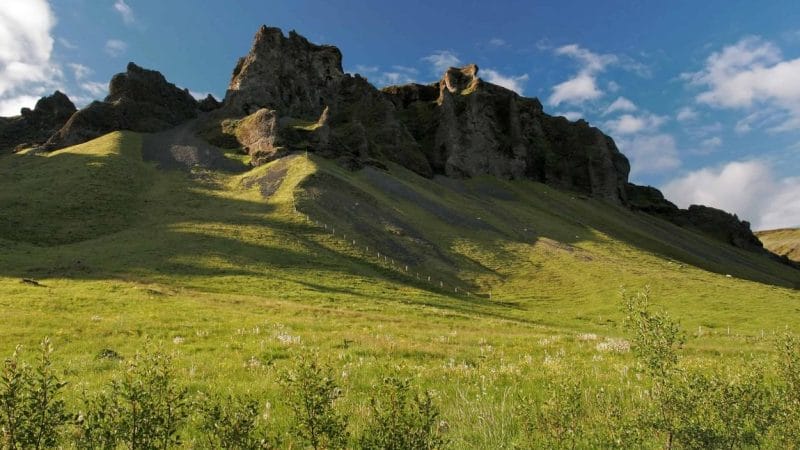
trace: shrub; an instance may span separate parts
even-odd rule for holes
[[[540,403],[530,399],[523,399],[517,411],[517,415],[522,417],[523,432],[529,445],[536,448],[575,448],[583,438],[583,430],[586,418],[586,407],[580,382],[570,378],[564,378],[550,384],[548,389],[550,396]]]
[[[204,443],[211,449],[221,448],[241,450],[276,448],[275,443],[270,440],[264,426],[260,422],[261,415],[259,402],[251,398],[242,398],[230,396],[226,398],[216,398],[206,399],[200,406],[201,416],[198,430],[203,434]]]
[[[116,448],[120,443],[130,448],[143,448],[166,449],[180,444],[179,428],[185,421],[190,411],[189,398],[186,388],[177,385],[170,356],[161,351],[154,351],[147,354],[137,354],[132,360],[128,361],[122,375],[111,382],[107,390],[94,397],[85,399],[85,411],[79,414],[78,424],[80,429],[78,440],[78,447],[97,448]]]
[[[52,369],[51,356],[53,350],[49,339],[45,337],[40,346],[40,357],[36,367],[31,367],[19,360],[20,346],[14,353],[12,357],[6,360],[0,380],[0,439],[3,448],[15,449],[22,448],[51,448],[57,446],[62,430],[69,420],[64,403],[60,398],[61,390],[66,384],[57,377]]]
[[[674,442],[684,448],[711,449],[717,448],[722,449],[760,447],[769,430],[774,418],[774,399],[764,381],[761,369],[746,369],[739,375],[728,378],[715,374],[708,374],[697,372],[686,373],[667,391],[668,395],[662,402],[670,405],[674,411],[671,427],[674,433]]]
[[[788,448],[800,448],[800,338],[790,333],[786,333],[777,341],[778,359],[778,367],[782,383],[778,392],[777,400],[780,407],[777,413],[778,418],[776,430],[777,438]]]
[[[295,425],[294,430],[297,436],[316,450],[330,448],[344,448],[348,442],[347,420],[336,408],[337,400],[343,395],[333,375],[333,370],[329,365],[319,363],[317,353],[303,355],[295,359],[295,365],[284,373],[281,380],[286,390],[286,400],[294,415]]]
[[[633,352],[648,373],[657,379],[663,380],[669,378],[677,368],[678,358],[678,351],[686,339],[679,326],[667,313],[662,311],[654,312],[650,310],[649,289],[645,290],[634,295],[628,295],[623,291],[623,297],[626,315],[625,322],[626,327],[634,333],[634,339]]]
[[[409,380],[389,376],[377,389],[377,393],[370,401],[370,415],[369,422],[360,441],[360,448],[374,450],[380,449],[391,450],[430,450],[443,448],[446,444],[441,425],[439,410],[434,404],[429,392],[419,393],[412,389]]]

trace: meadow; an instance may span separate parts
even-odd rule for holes
[[[613,434],[622,429],[642,429],[641,446],[664,447],[664,433],[641,422],[658,380],[637,350],[637,330],[625,327],[625,295],[648,289],[653,309],[681,326],[686,343],[667,346],[679,359],[682,372],[707,374],[722,385],[742,386],[736,381],[756,377],[771,399],[786,399],[790,390],[778,346],[787,331],[800,332],[800,271],[620,207],[528,181],[424,179],[395,166],[348,171],[316,155],[297,154],[239,174],[212,170],[164,171],[141,158],[142,135],[119,131],[90,142],[46,155],[18,154],[0,157],[0,354],[9,357],[20,344],[23,359],[33,360],[42,338],[50,337],[54,368],[68,384],[61,395],[72,412],[84,409],[83,394],[103,391],[139,351],[171,354],[176,380],[192,394],[250,396],[257,398],[259,419],[289,448],[304,448],[281,379],[309,355],[328,367],[342,393],[335,406],[348,419],[350,436],[361,436],[370,423],[370,400],[385,377],[406,378],[419,392],[428,391],[440,414],[437,423],[451,448],[597,447],[591,432],[598,429],[606,446],[626,447],[628,437]],[[767,429],[758,443],[734,442],[730,447],[785,447],[784,436]],[[203,446],[198,429],[185,423],[181,429],[186,447]],[[576,402],[586,406],[558,421],[546,415]],[[563,432],[580,438],[541,441],[565,423],[575,426]],[[545,417],[531,429],[530,417]]]

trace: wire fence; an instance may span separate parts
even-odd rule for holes
[[[365,239],[360,239],[352,234],[349,236],[341,230],[337,231],[334,226],[312,217],[306,213],[299,210],[293,201],[292,208],[293,212],[305,222],[330,235],[344,245],[358,252],[365,258],[412,281],[428,285],[433,288],[448,294],[472,298],[479,298],[492,299],[492,294],[477,293],[464,286],[459,286],[445,281],[443,276],[436,277],[422,268],[394,258],[394,255],[388,254],[366,244]]]

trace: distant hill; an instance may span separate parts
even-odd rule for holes
[[[784,255],[793,260],[800,262],[800,228],[789,228],[782,229],[759,231],[755,233],[767,249],[779,255]]]

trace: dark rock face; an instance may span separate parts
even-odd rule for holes
[[[403,122],[421,146],[433,172],[449,176],[466,177],[488,174],[504,178],[521,179],[526,178],[585,193],[617,203],[624,202],[626,197],[625,185],[629,171],[628,159],[619,152],[612,139],[583,121],[573,123],[563,118],[549,116],[543,112],[541,103],[535,99],[524,98],[509,90],[478,79],[478,66],[470,65],[463,68],[450,68],[436,86],[411,85],[387,88],[383,90],[393,101]]]
[[[263,108],[274,112],[278,124],[288,121],[319,122],[325,110],[325,127],[266,127],[278,135],[272,139],[271,147],[304,148],[343,161],[350,167],[360,167],[370,159],[388,159],[424,176],[442,175],[464,177],[488,174],[506,178],[527,178],[582,192],[617,203],[625,202],[629,164],[611,139],[585,122],[574,123],[545,114],[538,100],[519,97],[516,93],[481,80],[476,65],[448,69],[440,82],[430,85],[414,84],[377,90],[362,77],[343,74],[340,51],[334,47],[314,45],[292,31],[286,38],[279,29],[262,27],[256,35],[250,53],[238,61],[222,109],[229,118],[247,116]],[[257,165],[270,159],[252,158]],[[253,155],[254,146],[243,143]]]
[[[77,109],[67,96],[59,91],[55,91],[51,96],[42,97],[36,104],[33,110],[26,108],[22,108],[20,116],[8,118],[0,118],[0,154],[7,153],[26,147],[33,147],[43,144],[52,134],[63,126]]]
[[[109,84],[109,94],[103,102],[96,101],[74,114],[64,126],[47,141],[46,148],[51,150],[81,143],[114,130],[128,130],[144,132],[153,132],[168,129],[195,117],[197,113],[197,103],[187,90],[182,90],[167,81],[159,72],[141,68],[133,63],[129,63],[126,72],[115,75]]]
[[[203,112],[209,112],[220,108],[222,105],[212,94],[208,94],[204,99],[198,102],[198,109]]]
[[[235,132],[239,142],[253,157],[252,164],[261,164],[269,161],[284,151],[311,150],[340,161],[349,167],[357,168],[373,158],[382,158],[394,161],[428,176],[433,175],[419,145],[397,117],[395,107],[387,96],[376,89],[362,77],[343,74],[340,51],[336,47],[313,44],[294,32],[285,37],[280,29],[263,27],[256,34],[250,53],[237,63],[219,117],[238,120],[243,128],[251,128],[247,123],[265,125],[257,127],[262,136],[256,141],[270,145],[254,145],[250,138],[252,133],[243,129]],[[267,125],[270,121],[254,120],[253,114],[266,118],[269,113],[260,110],[271,111],[276,125]],[[276,134],[270,138],[263,136],[265,132]]]
[[[286,38],[280,29],[262,26],[255,36],[253,45],[248,55],[240,59],[235,67],[225,100],[225,107],[235,114],[248,115],[264,107],[278,111],[279,115],[303,118],[317,118],[327,106],[335,103],[337,87],[339,82],[344,76],[341,53],[336,47],[324,45],[315,45],[293,31]]]
[[[682,210],[676,221],[680,225],[693,227],[723,242],[727,242],[737,247],[752,251],[763,251],[763,244],[752,232],[749,222],[740,220],[737,216],[718,209],[700,205],[692,205],[686,210]]]
[[[752,231],[748,222],[740,220],[737,216],[715,208],[697,205],[692,205],[687,209],[680,209],[672,203],[666,200],[661,192],[655,188],[648,186],[639,186],[629,183],[626,187],[628,202],[630,208],[663,218],[681,227],[694,229],[718,240],[746,250],[757,252],[766,252],[761,242]]]

